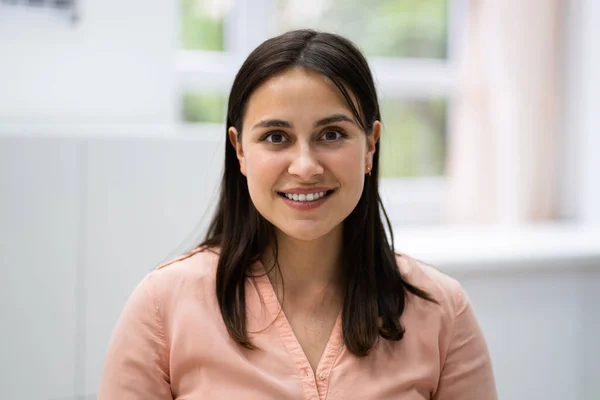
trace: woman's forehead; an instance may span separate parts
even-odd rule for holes
[[[288,114],[292,116],[307,116],[314,115],[314,119],[324,113],[341,112],[353,115],[352,110],[341,91],[333,81],[324,74],[303,67],[295,67],[283,71],[269,78],[258,87],[249,98],[246,110],[245,119],[252,120],[260,117],[265,114]],[[349,94],[353,97],[353,93],[348,90]]]

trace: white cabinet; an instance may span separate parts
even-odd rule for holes
[[[0,300],[0,385],[3,399],[38,399],[67,398],[75,395],[77,378],[78,312],[78,269],[82,254],[78,245],[81,232],[79,185],[81,181],[77,141],[65,139],[37,139],[25,138],[15,139],[4,137],[0,139]]]

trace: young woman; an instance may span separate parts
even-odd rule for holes
[[[204,241],[196,250],[151,272],[134,291],[123,312],[109,347],[99,393],[100,400],[133,399],[244,399],[392,399],[491,400],[497,397],[488,349],[468,299],[455,280],[405,255],[395,254],[391,229],[378,193],[380,114],[375,87],[367,62],[353,44],[340,36],[301,29],[267,40],[250,54],[235,78],[229,97],[224,171],[218,208]]]

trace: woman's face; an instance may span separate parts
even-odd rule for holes
[[[376,142],[380,133],[380,122],[375,122],[372,134],[367,136],[354,118],[351,109],[336,86],[323,75],[307,69],[296,67],[272,77],[257,88],[250,97],[243,122],[241,138],[238,142],[236,128],[229,128],[229,138],[236,149],[241,171],[247,178],[249,194],[257,210],[280,231],[287,235],[300,240],[314,240],[342,227],[342,223],[355,207],[361,196],[364,183],[364,175],[371,166]]]

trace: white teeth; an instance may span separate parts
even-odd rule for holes
[[[318,192],[320,193],[302,194],[290,194],[288,193],[284,194],[288,199],[300,202],[314,201],[319,199],[324,196],[325,196],[326,192]]]

